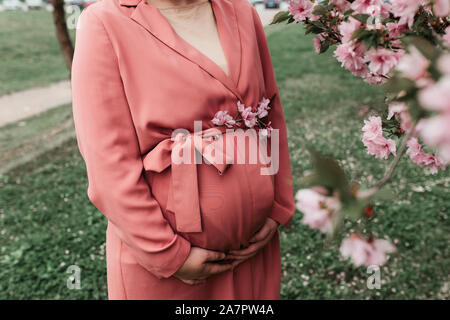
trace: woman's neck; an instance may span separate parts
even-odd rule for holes
[[[202,0],[146,0],[147,3],[158,8],[185,6],[197,3],[198,2],[202,2]]]

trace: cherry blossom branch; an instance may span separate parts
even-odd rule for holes
[[[412,125],[410,130],[405,137],[404,137],[395,157],[392,163],[382,179],[377,182],[373,187],[367,190],[363,190],[358,193],[358,198],[368,198],[374,195],[378,191],[387,183],[391,180],[394,173],[401,159],[405,152],[406,147],[408,142],[414,135],[417,122],[412,124]]]

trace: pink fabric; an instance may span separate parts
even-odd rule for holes
[[[280,252],[278,235],[258,254],[233,270],[210,278],[204,285],[188,286],[172,276],[184,262],[192,246],[224,251],[248,245],[248,239],[260,228],[267,216],[287,226],[295,210],[285,122],[265,35],[257,13],[247,0],[212,0],[212,7],[217,20],[218,31],[229,67],[228,75],[215,63],[180,37],[157,9],[140,0],[103,0],[85,9],[79,20],[72,74],[73,104],[74,119],[80,151],[86,163],[89,182],[88,195],[93,204],[108,218],[107,245],[108,290],[110,299],[277,299],[280,293]],[[193,133],[194,121],[202,121],[204,131],[215,126],[211,120],[220,109],[234,115],[237,101],[254,106],[264,97],[270,97],[277,93],[268,117],[274,129],[280,129],[280,169],[275,176],[260,175],[261,164],[233,164],[220,171],[218,167],[204,163],[174,171],[170,158],[172,130],[183,128]],[[187,210],[181,213],[181,201],[200,209],[200,213]],[[183,182],[197,188],[193,190],[183,186]],[[189,218],[195,220],[191,226]]]

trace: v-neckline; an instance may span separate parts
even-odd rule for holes
[[[149,4],[145,0],[141,0],[137,5],[130,17],[165,44],[181,55],[195,63],[233,92],[236,97],[241,100],[237,87],[241,66],[241,44],[240,37],[234,5],[230,0],[210,0],[211,8],[216,21],[218,37],[227,62],[228,74],[215,62],[192,45],[178,34],[164,15],[156,7]]]
[[[180,38],[179,41],[184,41],[186,45],[190,46],[194,50],[195,50],[206,59],[208,59],[223,71],[225,77],[229,77],[231,75],[230,68],[230,63],[229,58],[226,53],[224,47],[224,40],[219,30],[219,24],[217,20],[216,14],[214,10],[213,0],[203,1],[198,3],[194,3],[190,6],[180,6],[180,9],[184,7],[195,7],[196,5],[200,6],[201,5],[205,5],[205,3],[208,3],[212,12],[216,29],[217,36],[219,40],[220,48],[225,59],[226,64],[227,72],[222,69],[218,63],[217,63],[203,52],[197,48],[188,41],[183,38],[175,29],[167,18],[160,10],[175,9],[179,8],[176,6],[164,8],[159,8],[154,6],[160,13],[164,17],[166,21],[177,35]],[[148,3],[146,2],[148,6]]]

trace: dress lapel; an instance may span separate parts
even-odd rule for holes
[[[239,77],[241,61],[241,45],[237,21],[235,11],[232,3],[228,0],[211,0],[212,6],[216,19],[219,36],[227,61],[229,73],[228,75],[214,62],[178,35],[164,16],[159,11],[156,7],[147,4],[145,0],[120,0],[121,4],[127,6],[136,6],[130,17],[162,42],[176,52],[197,65],[219,81],[235,95],[240,100],[242,100],[237,88]]]

